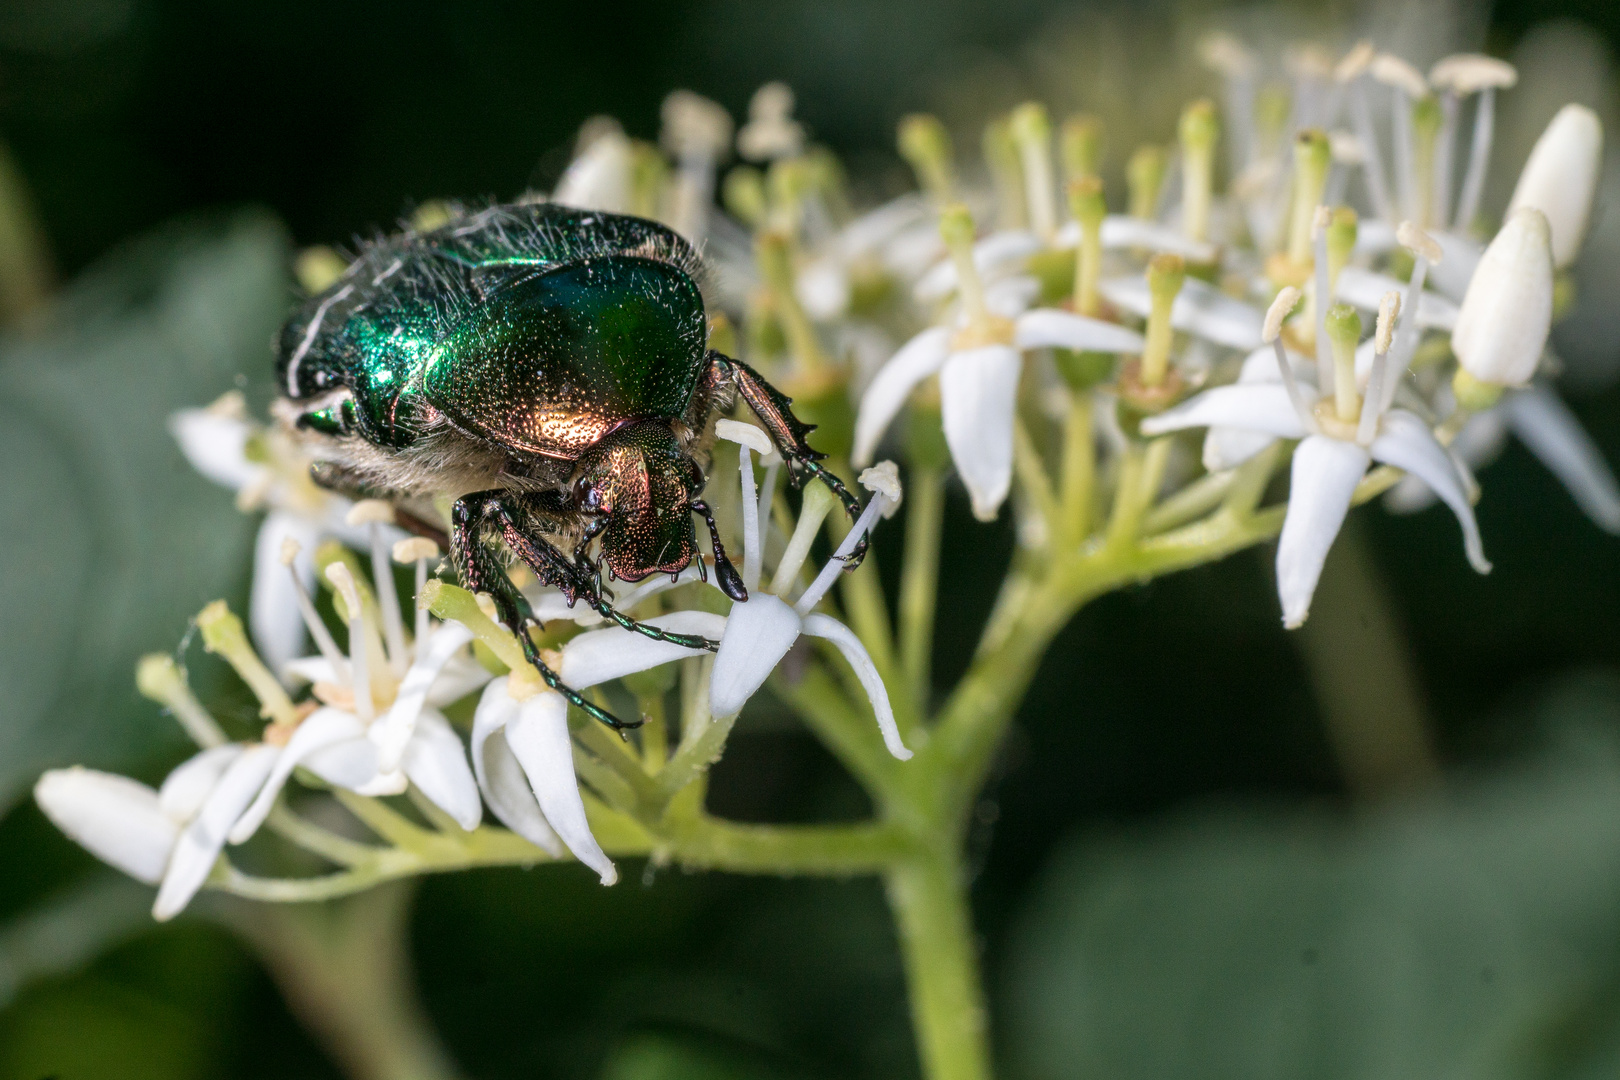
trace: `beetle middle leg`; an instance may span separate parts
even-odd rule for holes
[[[712,396],[718,387],[729,381],[765,427],[778,450],[791,464],[798,482],[804,482],[800,474],[820,480],[838,498],[852,522],[859,518],[862,506],[839,478],[820,463],[824,455],[811,448],[805,439],[814,427],[801,421],[792,413],[790,400],[745,363],[711,350],[708,354],[709,372],[707,381]],[[863,559],[868,547],[868,540],[864,535],[846,558],[846,569],[854,569]]]
[[[653,639],[693,649],[716,651],[720,643],[702,636],[669,632],[633,619],[618,610],[602,594],[598,573],[592,563],[580,557],[571,558],[526,528],[520,504],[511,496],[502,491],[482,495],[486,522],[499,529],[508,547],[546,584],[560,587],[569,601],[582,600],[595,612],[623,629]]]
[[[516,635],[525,657],[548,687],[595,719],[621,733],[641,726],[642,720],[624,721],[586,699],[566,684],[544,661],[529,631],[541,626],[528,601],[511,581],[504,568],[483,542],[483,531],[493,507],[501,503],[504,491],[477,493],[459,498],[452,508],[451,555],[468,589],[491,595],[501,621]]]

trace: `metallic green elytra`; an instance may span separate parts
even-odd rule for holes
[[[401,501],[448,495],[454,499],[448,544],[467,587],[488,592],[546,681],[605,722],[620,724],[561,685],[541,662],[527,629],[536,620],[491,545],[498,539],[542,579],[631,631],[712,650],[716,643],[644,626],[615,611],[600,577],[604,562],[611,577],[635,582],[654,572],[677,574],[700,558],[692,515],[704,516],[709,526],[717,584],[736,600],[747,599],[741,578],[725,557],[710,510],[701,500],[712,419],[742,395],[800,480],[811,474],[829,485],[853,516],[859,505],[804,441],[811,428],[794,418],[787,399],[744,364],[708,349],[700,259],[681,236],[649,220],[543,204],[490,207],[426,232],[409,231],[368,244],[336,283],[307,301],[281,332],[277,369],[286,415],[315,444],[317,481],[339,490]]]

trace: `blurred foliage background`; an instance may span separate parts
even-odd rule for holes
[[[1373,20],[1420,63],[1448,44],[1585,58],[1568,86],[1541,89],[1543,117],[1572,97],[1616,116],[1606,51],[1620,41],[1620,7],[1598,0],[1505,0],[1493,9],[1302,4],[1234,9],[1151,0],[1116,6],[1031,0],[671,0],[604,5],[11,0],[0,7],[0,183],[29,192],[40,224],[0,223],[46,250],[61,290],[0,340],[0,932],[0,1080],[339,1076],[237,933],[243,912],[220,903],[160,929],[147,922],[148,893],[109,874],[47,825],[24,796],[41,768],[74,760],[157,778],[184,753],[179,732],[132,692],[132,659],[173,645],[204,601],[245,595],[251,525],[173,449],[162,418],[237,385],[266,397],[270,338],[292,295],[286,268],[293,246],[371,234],[428,197],[507,197],[559,174],[581,120],[605,112],[650,138],[666,91],[693,88],[740,114],[761,81],[789,81],[813,136],[845,155],[858,188],[874,197],[908,184],[890,145],[897,116],[924,107],[965,125],[1033,93],[1063,109],[1111,93],[1169,136],[1175,107],[1204,83],[1174,46],[1210,25],[1265,29],[1272,44],[1329,25],[1339,41]],[[1584,519],[1553,478],[1516,445],[1487,471],[1480,517],[1496,572],[1478,580],[1458,556],[1450,515],[1363,512],[1331,561],[1309,632],[1283,634],[1264,550],[1097,601],[1052,650],[980,816],[976,903],[1000,1052],[1012,1077],[1599,1076],[1620,1069],[1620,544]],[[415,895],[411,937],[420,995],[451,1053],[469,1077],[896,1077],[916,1073],[898,958],[877,884],[753,880],[634,869],[610,892],[560,867],[427,880]],[[743,723],[713,781],[715,809],[745,820],[858,816],[861,798],[808,735],[766,708]],[[1575,407],[1611,462],[1620,462],[1620,333],[1604,267],[1589,268],[1585,315],[1560,329]],[[1012,544],[1005,528],[973,524],[963,498],[949,515],[936,673],[960,669]],[[1365,734],[1402,709],[1427,737],[1385,756]],[[208,701],[230,701],[224,675],[194,655],[193,674]],[[1540,127],[1523,127],[1508,176]],[[1600,233],[1620,230],[1600,196]]]

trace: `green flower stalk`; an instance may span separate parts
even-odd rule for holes
[[[1063,166],[1065,180],[1071,184],[1075,181],[1097,176],[1100,172],[1102,127],[1099,119],[1089,114],[1077,114],[1069,117],[1063,123],[1060,134],[1060,155]]]
[[[1169,367],[1172,340],[1171,311],[1186,278],[1185,260],[1180,255],[1162,254],[1150,260],[1147,275],[1152,304],[1146,331],[1146,345],[1140,361],[1139,380],[1144,387],[1157,388],[1164,383]]]
[[[1437,164],[1438,142],[1444,118],[1439,101],[1431,94],[1413,101],[1411,111],[1411,126],[1413,142],[1413,165],[1415,209],[1417,224],[1425,228],[1441,223],[1436,218],[1437,204],[1442,197],[1437,187]]]
[[[1009,119],[1011,135],[1016,144],[1026,192],[1026,204],[1032,229],[1040,239],[1049,241],[1056,230],[1056,195],[1051,156],[1052,135],[1050,122],[1045,107],[1031,101],[1014,109]]]
[[[1294,146],[1294,178],[1287,252],[1290,262],[1297,268],[1309,268],[1312,262],[1311,247],[1313,221],[1316,209],[1321,203],[1331,165],[1331,150],[1328,138],[1322,131],[1312,129],[1299,133]]]
[[[1187,106],[1180,117],[1179,132],[1182,156],[1182,228],[1189,238],[1198,241],[1207,240],[1213,187],[1214,158],[1219,130],[1214,103],[1206,99],[1200,99]]]
[[[1167,171],[1167,159],[1164,150],[1158,146],[1144,145],[1137,148],[1127,163],[1128,207],[1130,216],[1145,220],[1155,217],[1160,194]]]
[[[946,205],[955,199],[955,180],[950,136],[938,118],[929,114],[911,114],[902,118],[898,126],[897,141],[899,152],[913,170],[922,189],[938,207]]]
[[[1100,179],[1093,175],[1071,181],[1068,189],[1071,214],[1080,226],[1080,242],[1077,248],[1073,308],[1080,315],[1097,316],[1100,306],[1098,287],[1101,275],[1102,253],[1101,226],[1107,211]]]
[[[1353,425],[1359,420],[1361,409],[1361,400],[1356,388],[1355,353],[1359,343],[1362,326],[1360,315],[1354,308],[1346,304],[1336,304],[1327,309],[1325,321],[1326,332],[1332,351],[1332,389],[1334,414],[1341,424]]]
[[[985,126],[981,142],[983,155],[997,196],[998,227],[1002,229],[1017,229],[1025,227],[1029,220],[1019,146],[1013,134],[1009,117],[999,117]]]

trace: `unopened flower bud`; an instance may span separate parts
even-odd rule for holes
[[[1536,370],[1549,333],[1553,298],[1553,264],[1548,221],[1539,209],[1524,207],[1515,211],[1484,252],[1460,307],[1452,337],[1452,348],[1465,372],[1478,382],[1503,386],[1518,386],[1527,383]]]
[[[1554,265],[1560,269],[1571,264],[1578,254],[1586,234],[1602,162],[1602,125],[1597,115],[1584,105],[1568,104],[1559,111],[1538,140],[1527,161],[1514,192],[1508,211],[1510,215],[1521,207],[1532,207],[1544,213],[1550,232]]]
[[[143,883],[154,884],[163,879],[180,827],[162,812],[157,791],[123,776],[78,767],[47,771],[35,785],[34,796],[41,809],[57,828],[103,861]]]

